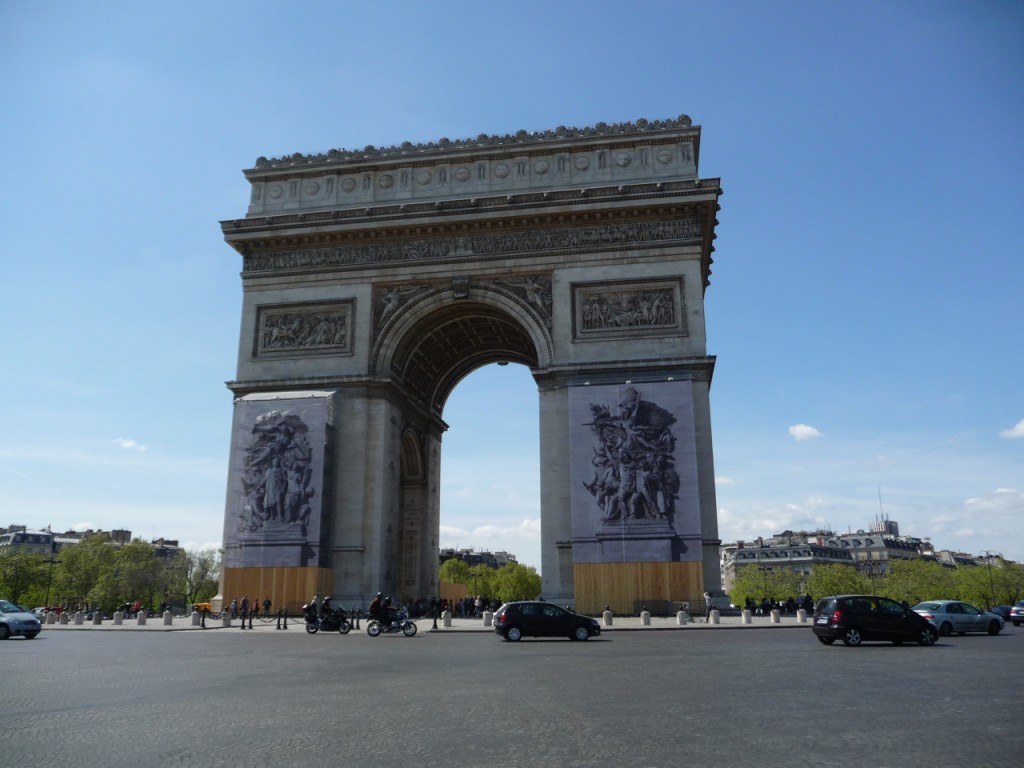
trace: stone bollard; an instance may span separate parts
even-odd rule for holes
[[[113,623],[116,627],[122,625],[124,616],[123,612],[119,611],[115,611],[113,615]]]
[[[642,611],[640,615],[641,623],[644,626],[649,626],[651,621],[651,615],[649,611]]]
[[[720,624],[720,611],[717,609],[713,609],[710,613],[709,623],[715,625]]]
[[[69,622],[68,616],[66,612],[62,612],[59,616],[58,622],[63,625],[67,625]]]
[[[602,614],[602,620],[603,626],[609,627],[613,625],[613,611],[605,609]]]
[[[773,609],[770,613],[770,623],[775,624],[781,624],[781,616],[778,610]]]
[[[685,611],[679,610],[676,615],[677,621],[677,625],[684,626],[689,623],[689,614]]]
[[[58,618],[56,612],[51,611],[46,614],[46,624],[55,624]]]
[[[75,612],[74,617],[74,625],[84,625],[84,616],[83,612],[79,610]]]
[[[752,624],[752,619],[751,612],[748,608],[741,611],[741,624],[747,625]]]
[[[173,623],[173,615],[170,610],[166,610],[163,614],[163,626],[171,626]]]
[[[202,617],[201,613],[197,611],[193,611],[191,614],[191,626],[195,627],[197,626],[201,626]]]
[[[807,623],[807,613],[805,609],[798,609],[796,615],[797,619],[797,623],[802,624]]]
[[[147,617],[145,610],[138,610],[136,621],[138,626],[145,626]]]
[[[100,611],[96,611],[93,615],[92,620],[92,625],[102,625],[102,614]]]
[[[442,621],[442,626],[448,628],[452,627],[452,620],[451,611],[446,610],[441,613]]]
[[[222,627],[230,627],[232,626],[230,614],[225,611],[222,615]]]
[[[483,623],[483,627],[493,627],[493,612],[489,611],[484,611],[482,615]]]

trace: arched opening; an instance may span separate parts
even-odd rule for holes
[[[443,415],[450,427],[443,440],[444,451],[441,469],[440,513],[440,547],[510,553],[520,563],[541,570],[539,428],[537,387],[526,366],[491,364],[474,371],[460,382],[448,398]]]

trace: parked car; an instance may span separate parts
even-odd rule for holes
[[[1010,613],[1012,606],[1006,605],[997,605],[988,610],[1003,619],[1004,623],[1009,620]]]
[[[1019,626],[1024,620],[1024,600],[1020,600],[1011,607],[1009,619],[1015,627]]]
[[[961,634],[968,632],[986,632],[991,635],[999,634],[1004,624],[1003,619],[994,613],[982,611],[969,603],[952,600],[933,600],[922,602],[914,606],[913,610],[937,626],[940,636],[949,636],[954,632]]]
[[[927,646],[934,644],[938,636],[937,627],[914,611],[890,598],[868,595],[840,595],[821,598],[816,602],[812,630],[820,643],[830,645],[840,638],[846,646],[859,646],[863,641],[878,640],[891,642],[898,645],[904,642],[915,642]]]
[[[586,641],[589,637],[600,635],[601,629],[597,621],[589,617],[577,614],[554,604],[539,600],[537,601],[519,601],[507,603],[498,608],[494,620],[494,631],[509,641],[517,641],[526,636],[540,636],[567,637],[572,640]]]
[[[28,639],[35,638],[41,630],[41,623],[38,617],[24,607],[5,600],[0,600],[0,640],[5,640],[13,636],[22,636]]]

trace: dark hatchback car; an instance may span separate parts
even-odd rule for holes
[[[567,637],[572,640],[584,641],[593,636],[600,635],[600,626],[596,620],[572,612],[551,603],[540,601],[519,601],[503,604],[494,615],[494,631],[509,641],[517,641],[526,636]]]
[[[879,640],[899,644],[903,642],[916,642],[922,645],[933,645],[938,636],[938,631],[932,623],[912,610],[889,598],[869,595],[842,595],[822,598],[816,603],[812,628],[814,634],[821,643],[830,645],[840,638],[846,646],[858,646],[864,641]]]

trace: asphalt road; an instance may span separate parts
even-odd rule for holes
[[[809,629],[675,632],[610,632],[584,643],[531,639],[512,645],[488,633],[432,633],[371,639],[363,632],[309,636],[302,632],[44,632],[38,639],[0,642],[0,764],[7,766],[382,766],[674,766],[694,762],[733,766],[1020,766],[1024,751],[1024,689],[1019,682],[1024,659],[1024,629],[1007,628],[1002,635],[942,638],[936,646],[868,644],[856,649],[818,644]]]

